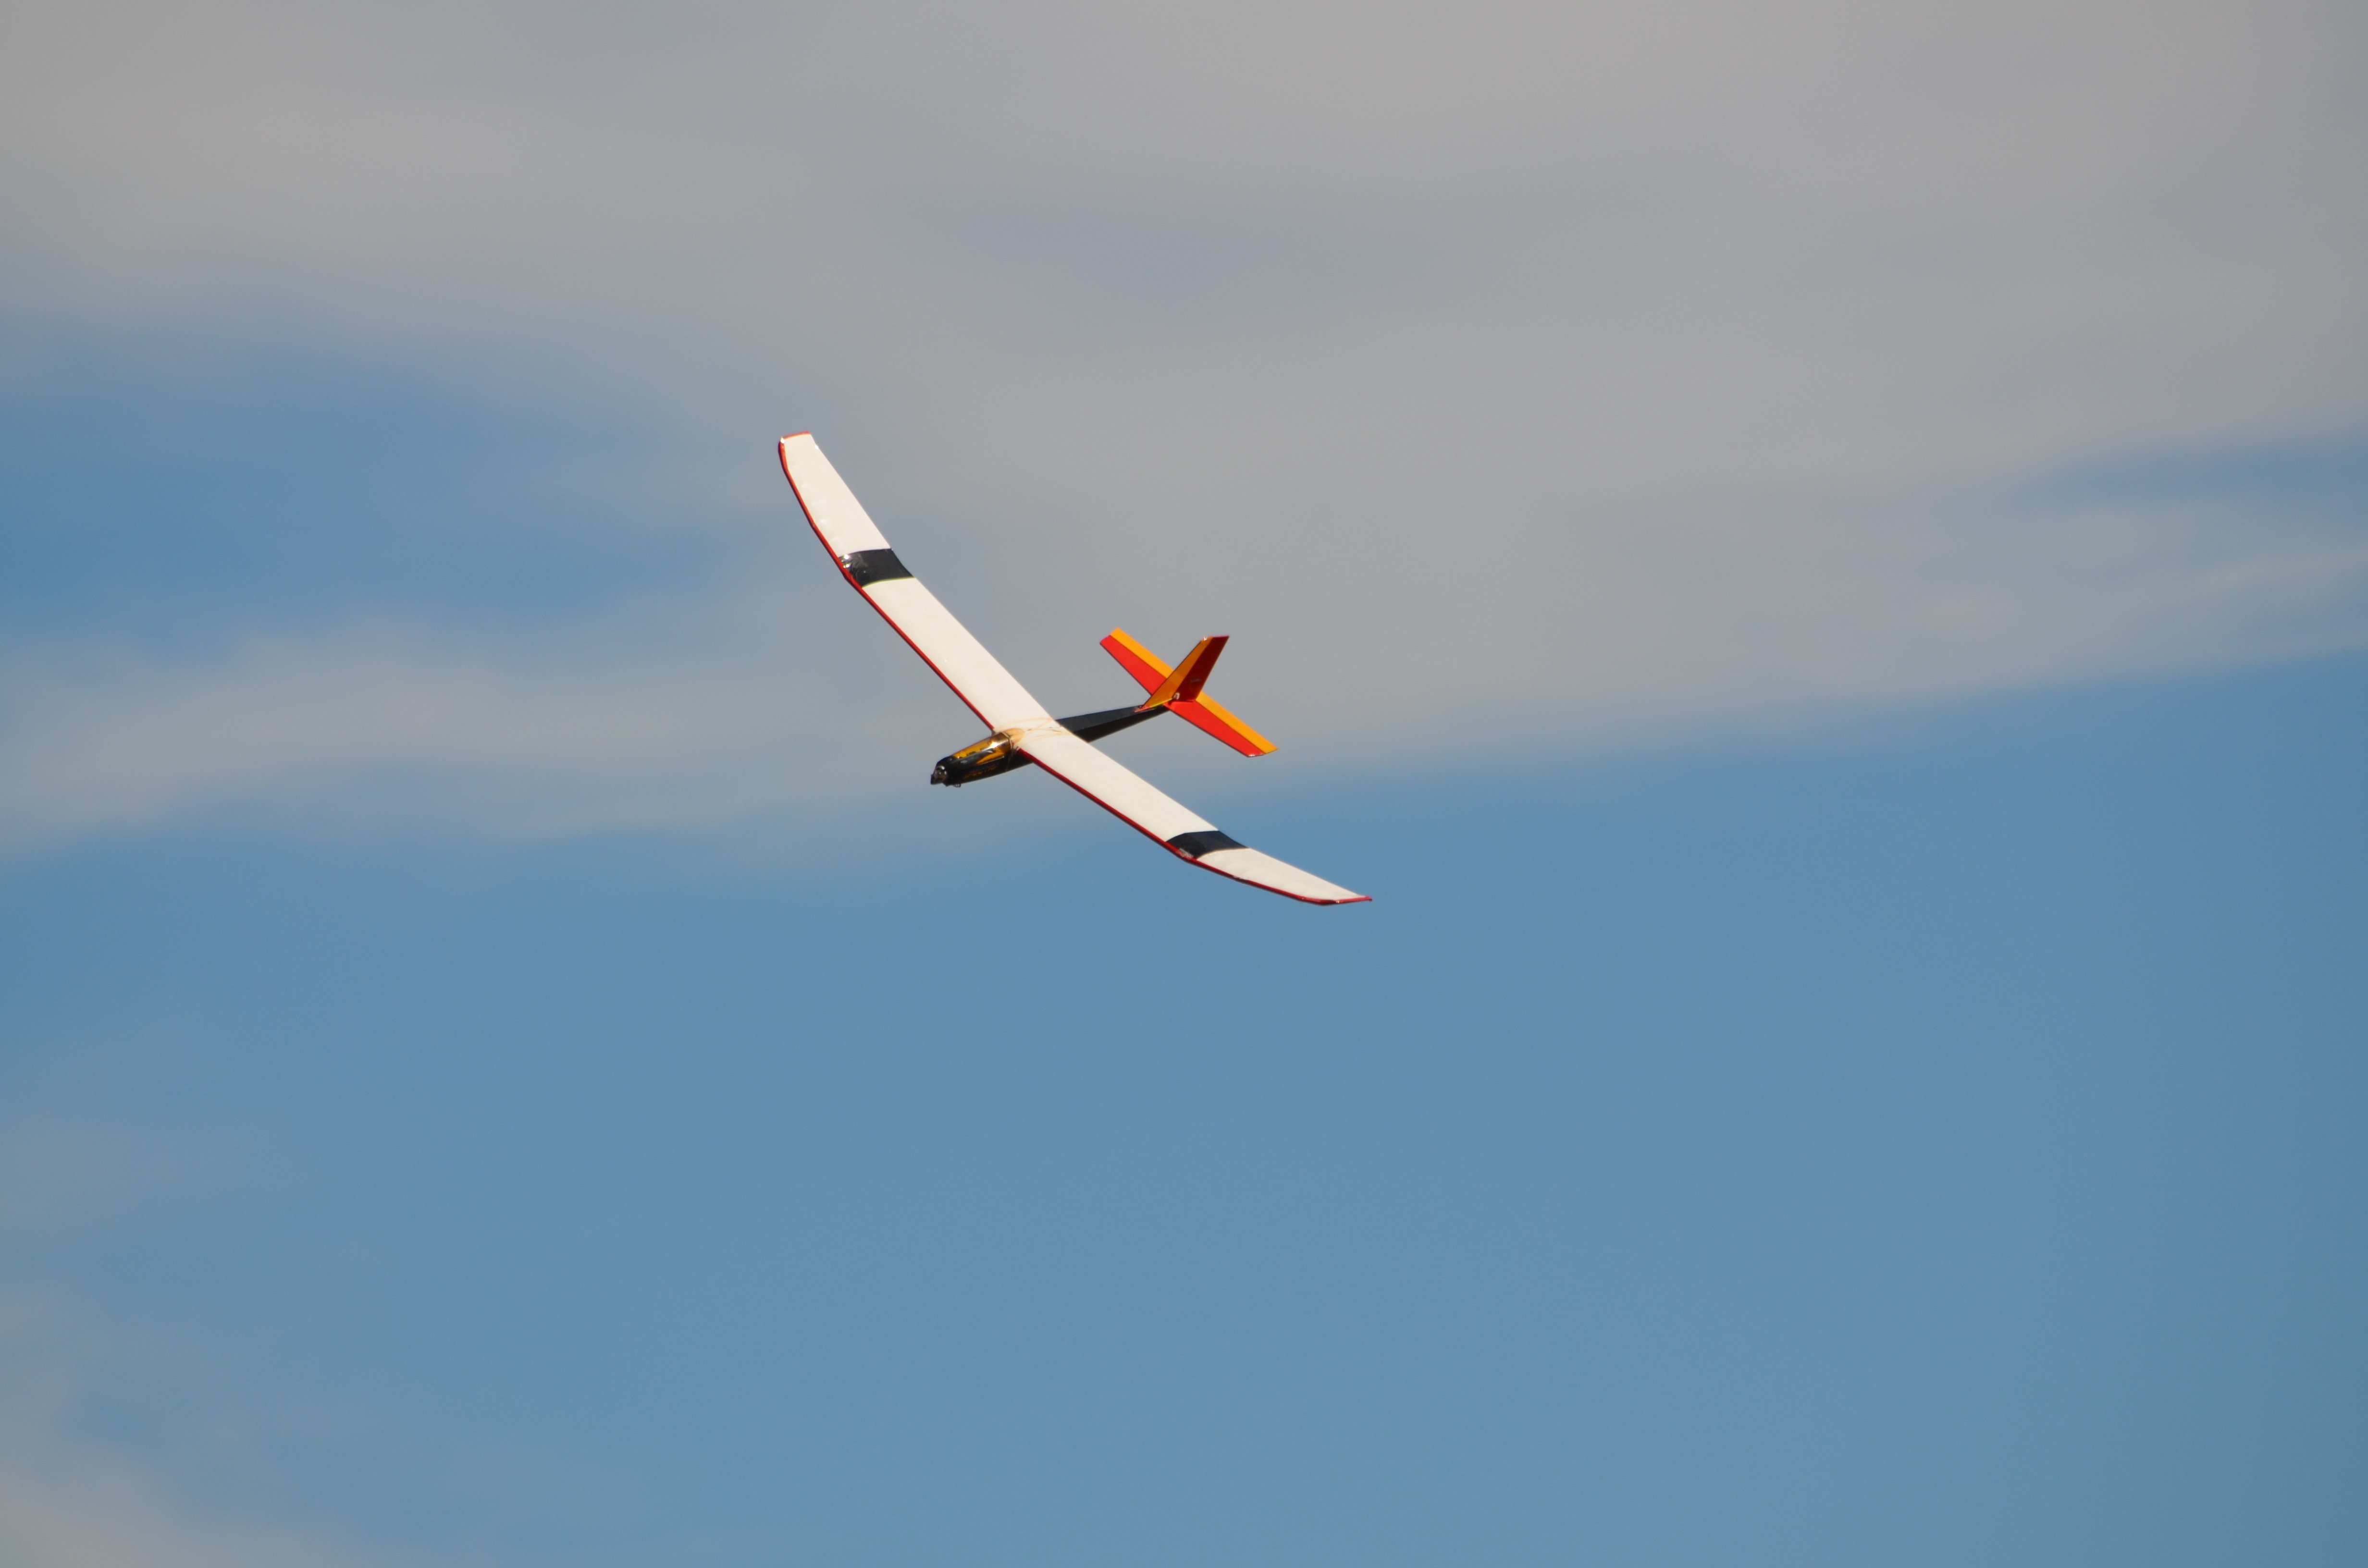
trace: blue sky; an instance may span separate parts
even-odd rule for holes
[[[0,1557],[35,1568],[1005,1562],[2349,1563],[2364,1538],[2368,877],[2368,256],[2358,20],[2302,6],[2030,6],[1917,19],[1852,6],[1241,12],[862,7],[347,10],[26,6],[0,27]],[[909,562],[1059,712],[1128,695],[1094,641],[1119,623],[1165,649],[1230,632],[1219,694],[1283,748],[1250,764],[1175,724],[1132,731],[1111,749],[1232,832],[1377,901],[1315,911],[1189,871],[1031,773],[951,793],[921,782],[972,721],[829,570],[779,477],[773,440],[811,426]]]
[[[1376,889],[1369,910],[1315,912],[1178,872],[1111,826],[949,862],[876,854],[825,874],[740,869],[652,839],[575,841],[495,855],[432,844],[315,846],[218,833],[92,847],[20,865],[5,895],[14,1206],[14,1441],[65,1510],[108,1506],[209,1551],[268,1523],[319,1562],[2344,1562],[2362,1531],[2362,1160],[2367,664],[2353,658],[2266,673],[1997,704],[1861,746],[1493,776],[1376,778],[1344,795],[1269,801],[1257,834]],[[127,1505],[102,1464],[142,1473]]]

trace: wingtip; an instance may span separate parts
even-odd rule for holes
[[[785,446],[790,442],[802,437],[811,437],[811,430],[799,430],[786,435],[780,438],[780,445]]]

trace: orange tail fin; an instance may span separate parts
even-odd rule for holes
[[[1257,756],[1274,752],[1275,744],[1200,690],[1226,640],[1222,637],[1202,640],[1180,668],[1173,668],[1121,629],[1115,629],[1100,644],[1150,695],[1144,707],[1156,706],[1165,691],[1167,710],[1245,756]]]
[[[1198,697],[1227,641],[1225,636],[1201,638],[1180,665],[1173,669],[1142,706],[1145,709],[1161,707],[1177,700],[1190,700]]]

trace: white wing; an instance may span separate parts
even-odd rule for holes
[[[1370,902],[1369,896],[1356,893],[1236,842],[1090,744],[1054,724],[1023,733],[1014,744],[1043,768],[1190,862],[1233,879],[1308,903],[1333,904]]]
[[[811,525],[848,580],[993,732],[1051,721],[1051,715],[904,566],[810,435],[803,432],[780,441],[782,467]]]
[[[991,730],[1011,733],[1014,745],[1042,767],[1189,861],[1233,879],[1309,903],[1334,904],[1371,901],[1235,841],[1097,748],[1064,729],[905,567],[813,439],[804,432],[780,441],[781,464],[808,520],[848,579]]]

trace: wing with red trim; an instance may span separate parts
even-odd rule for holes
[[[780,442],[782,467],[809,522],[848,581],[991,730],[1001,731],[1051,719],[1050,714],[898,560],[885,540],[809,434],[801,432]]]
[[[1024,733],[1013,743],[1041,767],[1184,858],[1206,869],[1307,903],[1333,905],[1371,900],[1238,843],[1088,743],[1054,725]]]

